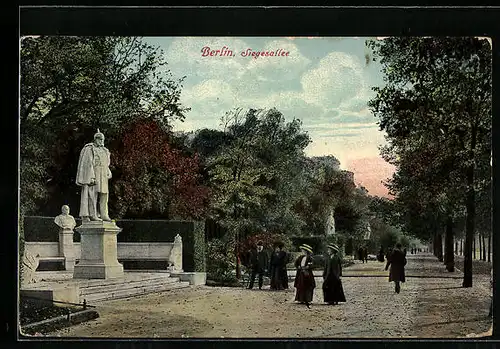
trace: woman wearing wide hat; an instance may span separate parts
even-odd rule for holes
[[[306,244],[300,245],[300,249],[303,254],[299,256],[295,262],[295,266],[297,270],[296,276],[295,280],[294,285],[296,289],[296,294],[295,301],[305,304],[309,308],[309,304],[312,302],[314,289],[316,285],[313,273],[312,262],[312,247]]]
[[[340,277],[342,276],[342,262],[338,254],[339,249],[335,244],[331,244],[327,246],[328,250],[328,257],[325,261],[325,267],[323,273],[323,280],[324,278],[323,287],[324,301],[329,304],[334,305],[339,303],[337,302],[344,302],[346,301]]]

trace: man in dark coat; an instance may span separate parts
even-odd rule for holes
[[[406,257],[406,253],[401,250],[402,246],[399,242],[395,248],[387,258],[387,263],[385,269],[387,271],[390,265],[389,282],[395,281],[395,292],[400,294],[400,283],[405,281],[405,272],[404,268],[407,263]]]
[[[359,247],[358,250],[358,259],[362,261],[363,263],[365,262],[364,255],[364,251],[363,247]]]
[[[295,301],[305,304],[309,308],[313,298],[314,289],[316,285],[313,273],[312,262],[312,247],[306,244],[300,245],[300,250],[304,253],[299,256],[295,262],[295,266],[297,270],[294,285],[296,289],[296,294]]]
[[[262,289],[263,283],[263,275],[267,272],[268,262],[268,257],[267,253],[263,249],[263,245],[262,241],[258,241],[256,248],[251,251],[250,256],[251,277],[249,287],[247,288],[252,289],[257,275],[259,276],[259,289]]]
[[[380,262],[384,262],[385,259],[383,246],[382,245],[377,256],[378,261]]]
[[[275,244],[275,250],[272,254],[270,260],[270,268],[269,266],[270,274],[270,290],[280,290],[288,288],[288,280],[286,266],[288,257],[286,252],[283,250],[284,244],[280,242]]]
[[[323,273],[323,280],[324,278],[323,287],[324,301],[331,305],[335,305],[339,302],[344,302],[346,301],[340,277],[342,276],[342,262],[338,255],[339,250],[337,246],[331,243],[328,247],[328,257],[326,258],[325,265]]]

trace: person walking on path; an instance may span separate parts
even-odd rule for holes
[[[335,305],[339,302],[346,302],[341,280],[340,278],[342,275],[342,262],[338,254],[339,249],[335,244],[331,244],[327,246],[328,250],[328,256],[325,262],[325,265],[323,273],[323,288],[324,302],[331,305]]]
[[[270,274],[270,290],[280,290],[288,288],[288,280],[286,267],[287,259],[287,253],[283,249],[284,245],[281,241],[275,244],[275,249],[270,259],[270,268],[269,266]]]
[[[251,276],[250,283],[248,289],[253,289],[254,284],[257,274],[259,277],[258,281],[259,285],[259,289],[262,289],[263,283],[263,275],[267,272],[268,262],[268,258],[267,254],[263,249],[263,245],[262,241],[258,241],[255,249],[252,250],[250,254],[250,266],[252,271]]]
[[[385,260],[385,258],[383,246],[382,245],[377,256],[378,261],[380,262],[384,262]]]
[[[405,272],[404,268],[407,263],[406,255],[404,251],[401,250],[402,246],[401,243],[397,243],[396,248],[392,251],[390,255],[388,255],[387,262],[385,268],[386,272],[390,266],[389,277],[389,282],[395,281],[395,292],[400,294],[400,282],[405,283]]]
[[[366,246],[363,249],[363,254],[364,262],[366,262],[367,264],[368,260],[368,250]]]
[[[361,245],[358,249],[358,259],[364,263],[365,263],[364,252],[363,246],[362,248]]]
[[[295,266],[297,270],[294,285],[296,289],[296,293],[295,300],[302,304],[306,304],[307,307],[310,308],[310,303],[312,302],[314,289],[316,285],[313,273],[312,262],[312,247],[306,244],[300,245],[300,249],[303,254],[299,256],[295,262]]]

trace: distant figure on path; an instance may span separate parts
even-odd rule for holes
[[[288,288],[288,280],[286,267],[287,261],[287,252],[283,251],[284,245],[281,241],[275,244],[275,249],[271,256],[270,261],[270,268],[269,266],[270,274],[270,290],[280,290]]]
[[[377,256],[377,260],[380,262],[384,262],[385,260],[385,258],[383,246],[382,245]]]
[[[402,246],[401,243],[397,243],[395,248],[387,258],[387,263],[385,269],[386,271],[390,266],[389,278],[389,282],[395,281],[395,292],[400,294],[400,283],[405,281],[405,272],[404,268],[407,263],[406,256],[405,252],[401,250]]]
[[[366,262],[367,264],[368,260],[368,250],[366,246],[363,249],[363,256],[364,262]]]
[[[314,289],[316,285],[313,273],[312,262],[312,247],[306,244],[300,245],[300,249],[303,254],[299,256],[295,262],[295,266],[297,270],[294,285],[296,289],[296,295],[295,300],[302,304],[306,304],[307,307],[310,308],[310,303],[312,302]]]
[[[108,181],[112,176],[109,166],[110,164],[110,153],[108,149],[104,147],[104,135],[98,130],[94,137],[94,141],[85,145],[81,151],[78,164],[76,178],[76,184],[81,186],[81,192],[80,215],[83,221],[111,221],[108,215]],[[97,201],[99,197],[99,216],[98,218]]]
[[[363,247],[359,247],[358,250],[358,259],[364,263],[365,263],[364,252],[364,251]]]
[[[267,272],[268,262],[268,258],[267,254],[263,249],[263,241],[257,241],[256,248],[251,251],[250,256],[251,277],[250,282],[248,289],[253,289],[255,279],[258,273],[259,279],[258,278],[259,285],[259,289],[262,289],[263,283],[263,275]]]
[[[340,278],[342,275],[342,262],[338,254],[339,249],[335,244],[331,244],[327,246],[328,250],[328,256],[325,262],[325,265],[323,273],[323,288],[324,302],[331,305],[335,305],[339,302],[346,302],[341,280]]]

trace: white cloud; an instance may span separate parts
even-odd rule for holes
[[[219,128],[220,118],[228,111],[235,107],[250,108],[270,108],[275,107],[283,113],[287,120],[298,118],[302,120],[304,128],[314,140],[305,151],[309,156],[332,154],[345,166],[353,159],[379,156],[378,146],[384,143],[383,134],[377,130],[376,120],[368,110],[367,102],[373,95],[369,73],[360,58],[347,52],[333,51],[326,55],[315,65],[301,53],[294,40],[272,38],[261,47],[254,47],[258,50],[275,50],[281,48],[290,51],[290,57],[260,57],[256,59],[245,57],[201,57],[201,48],[206,45],[218,50],[225,45],[237,53],[251,46],[242,39],[236,38],[177,38],[169,48],[168,61],[180,67],[190,67],[192,73],[202,78],[202,82],[184,89],[182,93],[182,103],[191,108],[185,123],[177,123],[173,126],[179,130],[196,129],[202,127]]]
[[[310,70],[303,75],[301,81],[304,93],[304,99],[310,102],[335,108],[340,106],[340,104],[349,100],[357,96],[366,86],[365,79],[363,75],[363,67],[358,58],[343,52],[332,52],[322,59],[317,68]]]

